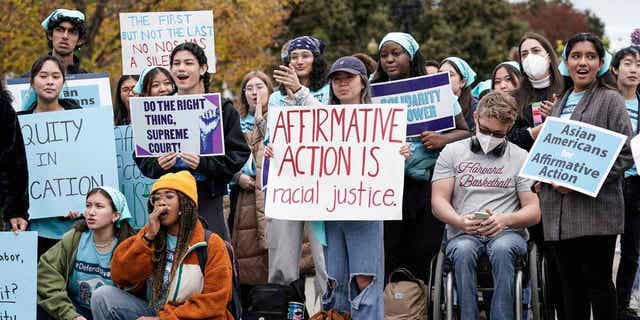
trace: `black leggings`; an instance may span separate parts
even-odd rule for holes
[[[625,179],[624,189],[625,209],[625,226],[624,233],[621,238],[621,257],[616,280],[616,285],[618,304],[620,309],[625,308],[629,306],[630,299],[634,280],[639,267],[638,260],[640,253],[640,201],[639,197],[640,187],[640,176],[634,176]]]
[[[593,320],[605,320],[616,319],[616,293],[611,276],[616,239],[616,235],[606,235],[602,236],[588,236],[565,240],[548,242],[555,250],[554,258],[559,271],[563,297],[565,319],[570,320],[590,319],[590,311],[593,311]]]
[[[405,176],[403,200],[403,219],[399,221],[384,221],[385,268],[385,279],[388,279],[389,274],[399,267],[404,267],[408,269],[417,277],[426,282],[429,260],[440,250],[444,228],[444,224],[432,215],[431,208],[431,182],[415,180]]]

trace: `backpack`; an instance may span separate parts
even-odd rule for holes
[[[400,319],[413,320],[422,320],[426,319],[426,294],[424,282],[416,277],[408,270],[404,268],[398,268],[389,275],[389,282],[384,290],[384,320],[396,320]]]
[[[231,313],[235,320],[241,320],[242,316],[241,295],[238,268],[238,263],[232,246],[228,241],[224,241],[228,254],[231,260],[232,268],[232,297],[230,302],[228,303],[227,308]],[[204,276],[205,273],[205,267],[207,259],[207,250],[208,246],[201,246],[195,249],[198,256],[200,268]],[[205,242],[207,244],[212,233],[211,231],[205,229]]]
[[[317,313],[310,318],[310,320],[351,320],[351,317],[349,313],[341,313],[334,310],[331,310],[327,311],[321,311]]]
[[[289,302],[295,302],[304,303],[305,299],[304,292],[304,277],[293,282],[289,285],[269,284],[262,284],[254,286],[249,293],[249,305],[247,309],[246,320],[278,320],[287,319],[288,313],[288,306]],[[305,319],[308,319],[308,316],[305,309]]]

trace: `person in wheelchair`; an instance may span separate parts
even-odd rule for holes
[[[446,224],[446,254],[453,264],[455,281],[462,320],[478,318],[476,267],[479,255],[486,253],[491,264],[494,287],[490,313],[492,319],[514,319],[515,262],[517,257],[527,253],[526,240],[528,236],[525,228],[539,222],[541,214],[537,195],[531,191],[533,181],[517,176],[526,159],[527,152],[504,138],[517,117],[516,101],[509,95],[497,92],[491,92],[482,98],[474,115],[476,133],[472,137],[449,144],[442,151],[437,161],[432,182],[432,209],[435,216]]]

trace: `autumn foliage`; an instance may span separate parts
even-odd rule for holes
[[[252,69],[261,69],[270,67],[279,48],[274,47],[274,40],[283,28],[283,21],[290,13],[289,5],[298,0],[220,0],[212,1],[194,0],[188,1],[172,0],[112,1],[102,0],[46,1],[2,0],[0,5],[0,77],[23,74],[38,57],[48,52],[45,32],[39,23],[55,8],[77,9],[85,13],[87,20],[86,44],[77,53],[81,59],[83,67],[93,72],[108,72],[114,81],[122,73],[119,18],[119,12],[213,10],[218,71],[213,78],[215,85],[225,81],[232,87],[237,86],[243,74]]]

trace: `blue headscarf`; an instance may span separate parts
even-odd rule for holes
[[[73,19],[77,19],[84,22],[85,21],[85,17],[83,13],[77,10],[60,9],[56,9],[45,19],[41,22],[42,27],[46,30],[48,30],[49,21],[57,19],[61,17],[65,17]]]
[[[111,187],[105,186],[101,186],[97,187],[104,191],[108,193],[110,197],[114,204],[116,211],[120,213],[120,217],[116,223],[116,227],[120,227],[121,222],[128,219],[133,218],[129,210],[125,196],[118,190]]]
[[[405,49],[409,55],[412,61],[415,55],[419,51],[420,47],[416,40],[408,33],[396,32],[391,32],[386,35],[382,40],[379,45],[379,49],[380,51],[386,42],[392,41],[397,43]]]
[[[566,53],[567,46],[565,46],[563,50],[562,57],[562,59],[558,67],[559,71],[562,76],[569,77],[570,75],[567,64],[566,65],[567,55],[567,51]],[[597,74],[598,77],[603,76],[609,69],[611,63],[612,57],[612,56],[605,48],[605,53],[604,62],[602,66],[600,68]]]
[[[520,70],[520,64],[518,62],[514,61],[506,61],[501,63],[496,67],[499,67],[506,64],[511,66],[518,70]]]
[[[461,73],[461,77],[465,80],[465,88],[473,84],[476,78],[476,73],[469,65],[466,61],[458,57],[449,57],[444,60],[449,61],[453,63]]]
[[[299,49],[303,49],[311,51],[315,56],[322,55],[324,51],[325,45],[322,41],[314,37],[308,36],[301,36],[293,39],[290,43],[287,52],[289,57],[292,51]]]
[[[479,98],[482,93],[487,90],[491,90],[492,79],[487,79],[489,80],[482,81],[477,84],[471,91],[471,95],[476,98]]]

